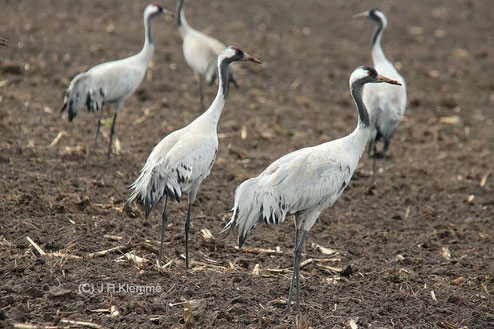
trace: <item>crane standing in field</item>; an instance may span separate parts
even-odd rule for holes
[[[227,47],[218,57],[217,62],[219,74],[219,85],[217,94],[209,109],[187,126],[171,133],[161,140],[154,148],[147,160],[138,178],[131,186],[133,190],[127,202],[126,207],[137,198],[144,203],[146,219],[154,205],[164,197],[164,207],[162,213],[161,238],[158,262],[161,266],[165,225],[167,221],[166,208],[168,198],[179,202],[183,192],[188,194],[188,207],[185,228],[186,269],[188,269],[188,235],[189,231],[191,206],[195,200],[200,184],[209,174],[215,159],[218,147],[217,130],[217,124],[226,100],[228,85],[228,65],[235,61],[251,61],[257,63],[262,62],[235,47]]]
[[[178,0],[177,19],[179,32],[183,40],[183,53],[186,62],[193,71],[195,78],[198,82],[199,86],[200,106],[204,110],[204,94],[203,90],[205,80],[209,85],[213,84],[218,74],[216,62],[218,56],[225,47],[225,45],[219,41],[192,28],[188,23],[185,17],[184,10],[184,0]],[[229,67],[227,81],[232,83],[238,87],[232,67]]]
[[[99,111],[96,134],[90,154],[96,145],[100,130],[103,111],[103,105],[107,103],[113,105],[115,109],[111,127],[109,147],[108,148],[108,157],[110,159],[112,143],[117,115],[126,98],[130,96],[138,86],[142,80],[153,55],[154,49],[154,45],[151,26],[152,19],[167,11],[155,4],[147,6],[144,11],[145,39],[144,45],[141,51],[137,54],[130,57],[119,60],[103,63],[95,66],[86,72],[81,73],[74,77],[65,93],[64,102],[61,112],[68,108],[68,120],[72,121],[79,111],[86,105],[89,112]]]
[[[367,83],[385,82],[398,85],[398,82],[379,75],[372,67],[358,67],[351,75],[349,80],[351,92],[358,111],[358,124],[354,131],[345,137],[312,147],[304,148],[288,154],[278,159],[269,166],[257,177],[246,180],[236,189],[232,218],[222,231],[232,231],[238,224],[239,228],[238,242],[241,248],[249,231],[261,222],[278,224],[284,221],[287,214],[294,215],[295,232],[294,263],[287,308],[290,310],[294,284],[296,288],[296,310],[299,310],[299,266],[302,248],[310,230],[322,211],[335,202],[348,184],[363,152],[370,133],[370,123],[368,113],[362,100],[362,87]],[[302,225],[303,231],[300,237]]]
[[[373,8],[372,10],[355,15],[355,17],[368,17],[375,21],[377,25],[373,34],[371,52],[374,66],[377,71],[384,75],[401,83],[404,88],[397,88],[387,85],[369,85],[364,88],[363,93],[363,99],[368,109],[371,123],[371,132],[368,153],[373,152],[373,172],[372,181],[374,182],[376,174],[376,143],[381,137],[384,143],[383,148],[383,172],[384,172],[386,160],[386,155],[392,136],[400,121],[404,115],[406,107],[406,85],[404,79],[398,72],[394,66],[385,56],[381,46],[381,39],[383,32],[387,25],[387,20],[383,12]]]

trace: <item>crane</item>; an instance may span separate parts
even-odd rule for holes
[[[167,221],[166,209],[168,198],[179,203],[183,192],[188,195],[188,207],[185,226],[186,271],[188,267],[188,237],[190,222],[191,207],[196,197],[200,184],[209,174],[216,157],[218,147],[217,130],[217,124],[226,100],[228,85],[228,65],[235,61],[249,61],[261,64],[259,60],[249,55],[238,48],[230,46],[220,53],[217,60],[219,75],[219,85],[217,94],[209,109],[184,128],[174,131],[162,139],[154,148],[147,160],[138,178],[131,186],[132,192],[124,208],[136,199],[144,203],[146,219],[155,205],[164,197],[164,206],[162,212],[161,237],[158,262],[161,266],[165,225]]]
[[[8,46],[8,40],[1,37],[0,38],[0,46]]]
[[[368,109],[371,123],[371,132],[368,153],[373,152],[373,171],[372,182],[374,182],[376,174],[376,144],[382,137],[383,141],[383,172],[384,172],[386,161],[386,154],[392,137],[396,128],[404,115],[406,107],[406,84],[403,78],[398,72],[392,63],[386,57],[381,46],[381,40],[383,32],[387,25],[387,19],[383,12],[377,9],[372,10],[357,14],[353,17],[368,17],[378,23],[373,34],[371,52],[374,68],[384,75],[401,83],[404,88],[397,88],[387,85],[369,85],[364,88],[363,93],[363,99]]]
[[[85,72],[80,73],[73,78],[65,92],[64,101],[61,111],[68,110],[68,121],[71,122],[80,110],[86,105],[89,112],[93,112],[98,111],[97,129],[92,148],[89,155],[96,146],[100,130],[104,104],[112,104],[115,108],[111,127],[110,138],[108,150],[108,158],[110,158],[112,142],[118,112],[122,106],[127,97],[131,95],[138,86],[142,80],[153,55],[154,45],[151,22],[154,17],[168,12],[161,7],[155,4],[151,4],[146,7],[143,14],[145,29],[145,38],[144,45],[141,51],[135,55],[122,59],[103,63],[95,66]]]
[[[296,310],[299,310],[299,267],[302,248],[307,237],[309,231],[323,210],[332,205],[339,197],[348,184],[363,152],[370,133],[370,123],[368,113],[362,99],[362,87],[367,83],[374,83],[383,82],[400,85],[400,83],[380,75],[371,67],[361,66],[354,70],[349,79],[351,93],[358,111],[358,125],[352,133],[344,137],[315,146],[301,149],[288,154],[280,158],[267,167],[258,177],[251,178],[243,182],[236,190],[232,217],[221,232],[231,231],[239,225],[238,244],[242,246],[249,231],[261,222],[268,224],[283,222],[287,214],[294,215],[295,232],[294,263],[288,300],[288,309],[290,311],[294,285],[296,289]],[[303,224],[303,231],[300,235]]]
[[[214,83],[218,74],[216,62],[217,58],[221,51],[225,48],[224,44],[216,39],[211,37],[196,30],[189,25],[185,17],[184,10],[184,0],[178,0],[177,21],[179,32],[183,40],[183,53],[186,62],[193,71],[195,78],[198,82],[199,88],[199,93],[201,109],[205,109],[204,102],[204,94],[203,90],[205,81],[210,85]],[[229,66],[228,73],[228,82],[233,84],[238,87],[233,70]]]

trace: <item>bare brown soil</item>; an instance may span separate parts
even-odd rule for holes
[[[165,270],[156,268],[161,213],[157,208],[147,221],[137,206],[132,207],[134,215],[120,213],[132,184],[153,146],[165,135],[183,126],[200,114],[196,84],[182,57],[180,36],[172,19],[158,19],[153,26],[157,46],[150,74],[122,109],[116,129],[121,153],[107,160],[105,155],[112,112],[106,111],[104,134],[92,159],[86,162],[86,151],[94,136],[96,116],[82,111],[71,124],[59,114],[64,89],[75,74],[101,62],[132,55],[143,43],[142,11],[146,1],[3,1],[0,15],[0,36],[9,39],[10,48],[0,47],[0,327],[11,327],[16,323],[68,326],[66,320],[91,322],[106,328],[350,328],[353,323],[360,328],[494,328],[494,121],[494,47],[492,2],[488,0],[390,1],[218,1],[188,1],[186,11],[190,24],[265,61],[262,66],[238,64],[240,88],[231,92],[219,124],[220,143],[219,154],[210,176],[203,183],[193,209],[191,246],[192,268],[187,274],[183,268],[185,203],[169,205],[170,219],[165,238],[165,255],[170,264]],[[230,215],[234,191],[240,182],[257,174],[279,156],[300,148],[337,138],[354,130],[357,115],[348,90],[348,76],[357,65],[371,64],[369,47],[373,22],[352,19],[352,15],[374,6],[380,7],[388,16],[389,25],[383,37],[384,51],[399,67],[408,84],[408,110],[392,142],[385,178],[380,173],[375,188],[370,188],[371,159],[365,154],[347,190],[332,208],[325,211],[311,230],[303,257],[330,261],[310,263],[302,268],[302,311],[299,317],[286,313],[280,300],[287,297],[291,272],[294,229],[290,220],[279,226],[260,226],[250,234],[242,251],[235,250],[236,236],[217,235]],[[155,286],[161,290],[141,293],[118,289],[119,284]],[[90,258],[90,253],[121,246],[116,252]],[[44,252],[64,255],[42,256],[26,238],[31,238]],[[209,228],[215,239],[206,240],[200,230]],[[259,252],[256,248],[279,249],[278,253]],[[207,89],[208,100],[214,97],[216,86]],[[145,258],[138,264],[124,254]],[[175,10],[173,0],[161,5]],[[334,250],[325,255],[317,245]],[[105,284],[117,284],[115,292]]]

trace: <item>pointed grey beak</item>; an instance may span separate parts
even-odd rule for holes
[[[166,10],[163,11],[165,17],[166,16],[171,16],[169,17],[175,18],[176,16],[173,12]]]
[[[367,11],[353,15],[353,18],[368,17],[369,17],[369,11]]]
[[[240,60],[243,61],[250,61],[255,63],[262,64],[262,62],[258,59],[252,56],[251,56],[246,53],[244,53],[244,57]]]
[[[263,62],[258,59],[254,57],[250,56],[247,58],[247,60],[255,63],[262,64],[262,63]]]
[[[390,79],[379,74],[378,74],[376,82],[378,83],[383,82],[387,83],[401,86],[402,84],[395,80]]]

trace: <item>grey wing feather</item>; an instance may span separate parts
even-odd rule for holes
[[[261,175],[243,182],[236,191],[232,218],[223,230],[230,230],[239,225],[239,244],[242,245],[248,232],[260,222],[271,223],[281,223],[287,215],[316,209],[321,210],[334,203],[346,186],[351,176],[351,167],[341,161],[324,154],[312,154],[303,150],[299,150],[280,159],[267,168]]]
[[[127,202],[127,205],[136,199],[141,200],[144,204],[146,211],[146,216],[148,216],[153,207],[163,196],[166,193],[171,199],[179,202],[183,191],[188,192],[198,188],[199,183],[209,174],[217,150],[211,145],[205,144],[194,147],[196,144],[193,139],[184,140],[184,139],[179,140],[179,131],[176,131],[158,144],[149,157],[138,178],[131,186],[133,191]]]
[[[162,159],[167,157],[168,153],[178,141],[178,135],[179,131],[175,131],[167,136],[161,141],[155,147],[148,158],[138,177],[135,182],[130,185],[132,192],[126,204],[126,206],[137,199],[145,204],[146,218],[153,207],[162,197],[165,192],[165,187],[167,187],[174,200],[180,200],[180,191],[178,181],[175,183],[171,177],[171,184],[168,184],[168,176],[162,162]]]

